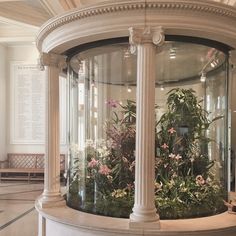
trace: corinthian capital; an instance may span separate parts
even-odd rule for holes
[[[154,27],[156,28],[147,27],[143,29],[138,29],[131,27],[130,29],[129,27],[130,38],[129,36],[129,41],[131,48],[131,52],[132,52],[136,51],[133,49],[136,48],[136,45],[141,44],[148,43],[152,43],[157,46],[162,46],[164,43],[165,38],[163,29],[161,28],[163,27]]]
[[[44,66],[54,67],[58,67],[59,69],[63,69],[67,67],[66,58],[66,56],[56,54],[52,53],[44,53],[44,52],[40,54],[39,63],[40,68],[43,69],[44,69]]]

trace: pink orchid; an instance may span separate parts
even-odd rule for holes
[[[107,101],[106,102],[107,106],[112,108],[116,108],[118,105],[118,101],[114,100],[115,99],[111,99]]]
[[[201,175],[197,175],[199,176],[196,176],[196,184],[201,185],[205,184],[206,181],[204,179]]]
[[[165,143],[161,146],[163,149],[166,149],[170,147]]]
[[[168,156],[172,159],[176,158],[174,157],[176,156],[172,153]]]
[[[127,184],[127,188],[130,192],[134,186],[131,184]]]
[[[98,165],[99,163],[99,161],[93,158],[92,158],[90,162],[88,163],[88,167],[92,168]]]
[[[171,134],[175,133],[176,131],[173,127],[171,128],[167,131]]]
[[[178,153],[175,157],[176,160],[182,159],[182,155],[181,157]]]
[[[165,165],[164,163],[164,168],[168,168],[167,167],[169,164],[167,162]]]
[[[101,165],[99,171],[100,174],[107,175],[111,172],[111,168],[110,170],[107,165]]]

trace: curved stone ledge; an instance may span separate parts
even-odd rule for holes
[[[40,209],[39,205],[36,202],[36,208],[44,225],[40,231],[44,229],[44,234],[41,235],[50,236],[56,235],[58,236],[67,235],[74,236],[78,235],[83,236],[117,236],[122,235],[137,236],[144,235],[155,236],[153,235],[162,236],[172,236],[183,235],[194,236],[198,235],[205,236],[236,236],[236,214],[230,214],[227,212],[214,216],[181,220],[161,220],[160,225],[161,226],[160,230],[148,230],[129,228],[129,219],[124,219],[100,216],[77,211],[65,206],[61,207],[53,208]]]

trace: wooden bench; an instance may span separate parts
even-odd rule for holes
[[[0,164],[0,181],[3,180],[26,180],[29,182],[35,180],[43,180],[44,174],[44,154],[19,153],[9,153],[7,156],[7,160],[5,161],[1,161]],[[61,153],[60,158],[60,164],[61,174],[63,177],[63,174],[65,170],[65,155]]]

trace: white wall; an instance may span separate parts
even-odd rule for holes
[[[6,59],[5,61],[6,55],[6,48],[5,46],[0,44],[0,161],[6,159]]]

